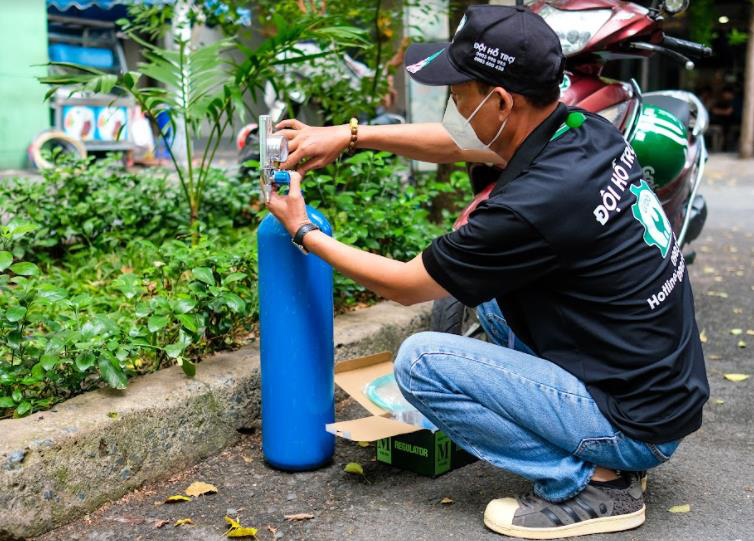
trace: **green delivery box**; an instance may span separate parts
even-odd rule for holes
[[[392,373],[393,369],[392,355],[389,351],[374,355],[338,362],[335,367],[335,383],[373,415],[359,419],[328,424],[326,428],[331,433],[349,440],[375,442],[378,461],[420,474],[433,477],[473,462],[477,459],[459,447],[440,431],[435,432],[391,418],[389,413],[372,402],[364,393],[365,386],[376,378]]]
[[[415,432],[378,440],[376,444],[378,461],[382,462],[423,475],[434,477],[475,461],[476,457],[468,453],[453,442],[441,431],[431,432],[430,430],[423,429]]]

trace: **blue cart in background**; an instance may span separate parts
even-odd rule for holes
[[[59,89],[51,100],[51,116],[52,130],[40,134],[30,148],[30,158],[37,167],[42,168],[50,165],[41,155],[41,149],[57,146],[83,156],[97,152],[120,151],[124,153],[124,161],[128,162],[135,147],[132,130],[135,112],[134,102],[131,97],[115,93],[105,94],[89,92],[80,92],[72,94],[67,89]],[[113,73],[121,73],[127,70],[126,59],[122,41],[113,22],[62,15],[48,14],[49,61],[74,63]]]

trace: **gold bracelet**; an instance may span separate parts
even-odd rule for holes
[[[355,117],[351,117],[349,124],[351,132],[351,137],[350,141],[346,150],[347,153],[352,154],[355,149],[355,146],[358,139],[358,119]]]

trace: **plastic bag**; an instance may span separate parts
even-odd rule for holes
[[[420,413],[413,405],[408,402],[402,394],[398,386],[393,373],[376,378],[365,386],[364,393],[374,404],[390,413],[391,418],[409,424],[417,426],[434,431],[439,429]]]

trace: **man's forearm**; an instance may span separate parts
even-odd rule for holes
[[[374,254],[346,245],[319,231],[314,231],[305,235],[304,244],[308,251],[320,257],[344,275],[363,285],[381,296],[401,303],[401,295],[392,284],[397,282],[402,268],[405,263]]]
[[[502,163],[502,159],[495,153],[483,151],[462,151],[457,146],[440,123],[419,123],[417,124],[370,125],[359,125],[357,147],[386,151],[416,160],[435,163],[451,163],[462,161],[496,163]]]
[[[443,297],[448,294],[439,285],[427,279],[426,275],[416,272],[417,260],[407,263],[394,260],[349,246],[319,231],[312,231],[304,236],[304,244],[307,250],[323,259],[341,273],[385,298],[407,305]]]

